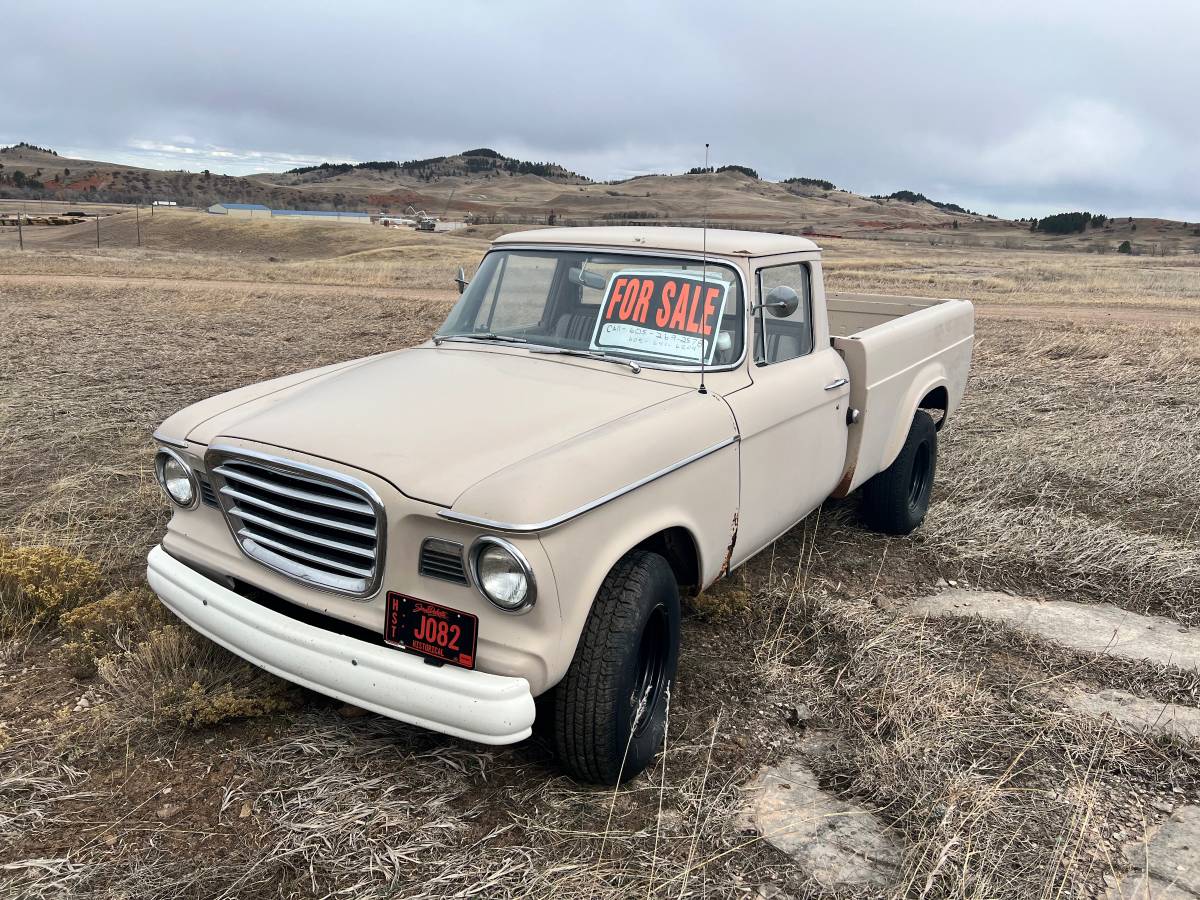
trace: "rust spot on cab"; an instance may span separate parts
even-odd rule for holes
[[[731,524],[731,537],[724,558],[723,563],[717,577],[718,580],[728,574],[730,567],[732,554],[736,543],[739,519],[739,513],[735,511]]]

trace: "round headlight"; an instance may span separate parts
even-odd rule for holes
[[[506,541],[492,537],[482,537],[475,542],[472,555],[472,567],[477,587],[485,597],[501,609],[512,612],[528,608],[533,604],[535,597],[535,582],[529,564],[518,550]]]
[[[172,451],[164,448],[159,450],[155,463],[156,475],[160,485],[174,503],[185,508],[193,506],[197,497],[197,489],[191,470],[181,457]]]

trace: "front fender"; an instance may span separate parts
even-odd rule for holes
[[[562,621],[562,645],[549,675],[550,684],[557,683],[566,673],[593,602],[606,575],[621,557],[646,539],[666,529],[678,527],[689,531],[697,548],[702,583],[707,585],[718,577],[736,533],[736,513],[738,506],[739,445],[734,443],[541,535],[541,540],[553,570],[558,589]]]

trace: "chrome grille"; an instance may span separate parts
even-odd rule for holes
[[[207,455],[209,471],[221,507],[238,544],[247,555],[270,568],[317,587],[357,596],[371,595],[378,586],[382,565],[385,521],[381,505],[371,489],[357,479],[277,458],[213,449]]]
[[[463,562],[463,547],[460,543],[433,538],[428,538],[422,543],[419,561],[419,573],[423,576],[440,579],[464,585],[469,584]]]

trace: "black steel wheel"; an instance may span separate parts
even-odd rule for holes
[[[889,534],[902,535],[910,533],[921,525],[928,511],[936,469],[937,433],[932,417],[927,411],[920,409],[915,414],[903,447],[894,462],[863,485],[862,517],[871,528]]]

